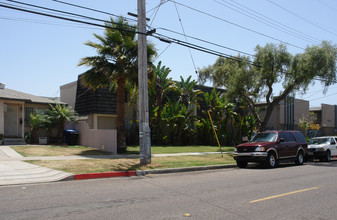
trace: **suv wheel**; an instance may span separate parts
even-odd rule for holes
[[[236,162],[238,167],[241,168],[246,168],[248,163],[247,161],[237,159]]]
[[[266,164],[267,167],[270,168],[275,168],[277,165],[277,161],[276,156],[274,152],[270,152],[267,157]]]
[[[304,156],[302,151],[300,151],[297,155],[295,162],[296,165],[303,165],[304,160]]]

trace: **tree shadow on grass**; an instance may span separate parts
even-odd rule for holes
[[[83,151],[75,155],[87,156],[96,155],[112,155],[112,153],[103,151],[95,150],[85,150],[87,151]]]

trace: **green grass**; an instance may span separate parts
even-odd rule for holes
[[[201,152],[220,152],[220,150],[218,146],[151,146],[151,154],[161,154],[178,153],[182,153]],[[127,154],[139,154],[139,146],[128,146],[127,149]],[[227,147],[221,147],[223,153],[224,152],[233,152],[235,147],[229,146],[225,146]]]

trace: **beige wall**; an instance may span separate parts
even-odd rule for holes
[[[282,101],[274,108],[269,121],[267,125],[267,129],[272,130],[283,130],[285,125],[285,106],[284,101]],[[299,119],[304,116],[308,116],[309,114],[309,101],[297,99],[295,99],[294,102],[294,123],[295,129],[298,129],[299,123]],[[261,111],[259,115],[263,118],[264,117],[266,112],[265,111]],[[260,109],[263,109],[265,107],[260,107]]]
[[[73,109],[75,109],[76,95],[77,85],[77,81],[71,83],[69,83],[65,85],[61,86],[60,87],[60,101],[66,103]]]
[[[0,134],[4,134],[4,102],[2,101],[0,101]]]
[[[335,107],[334,105],[322,104],[321,103],[322,115],[321,127],[330,127],[334,128],[335,126]]]
[[[76,125],[77,129],[75,129],[79,131],[79,144],[84,146],[91,147],[113,153],[113,154],[117,154],[117,132],[116,130],[96,129],[90,129],[86,121],[79,121]]]
[[[98,116],[97,119],[97,129],[116,129],[116,117],[114,116]]]

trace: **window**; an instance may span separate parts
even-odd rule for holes
[[[305,142],[303,143],[307,142],[303,134],[299,132],[294,132],[293,134],[295,135],[296,139],[300,142]]]
[[[277,135],[277,133],[258,133],[252,138],[251,142],[272,142],[276,141]]]
[[[286,140],[286,142],[296,142],[295,137],[289,132],[285,132]]]
[[[30,123],[30,114],[35,113],[45,114],[48,109],[37,108],[29,107],[25,107],[25,125],[29,125]]]

